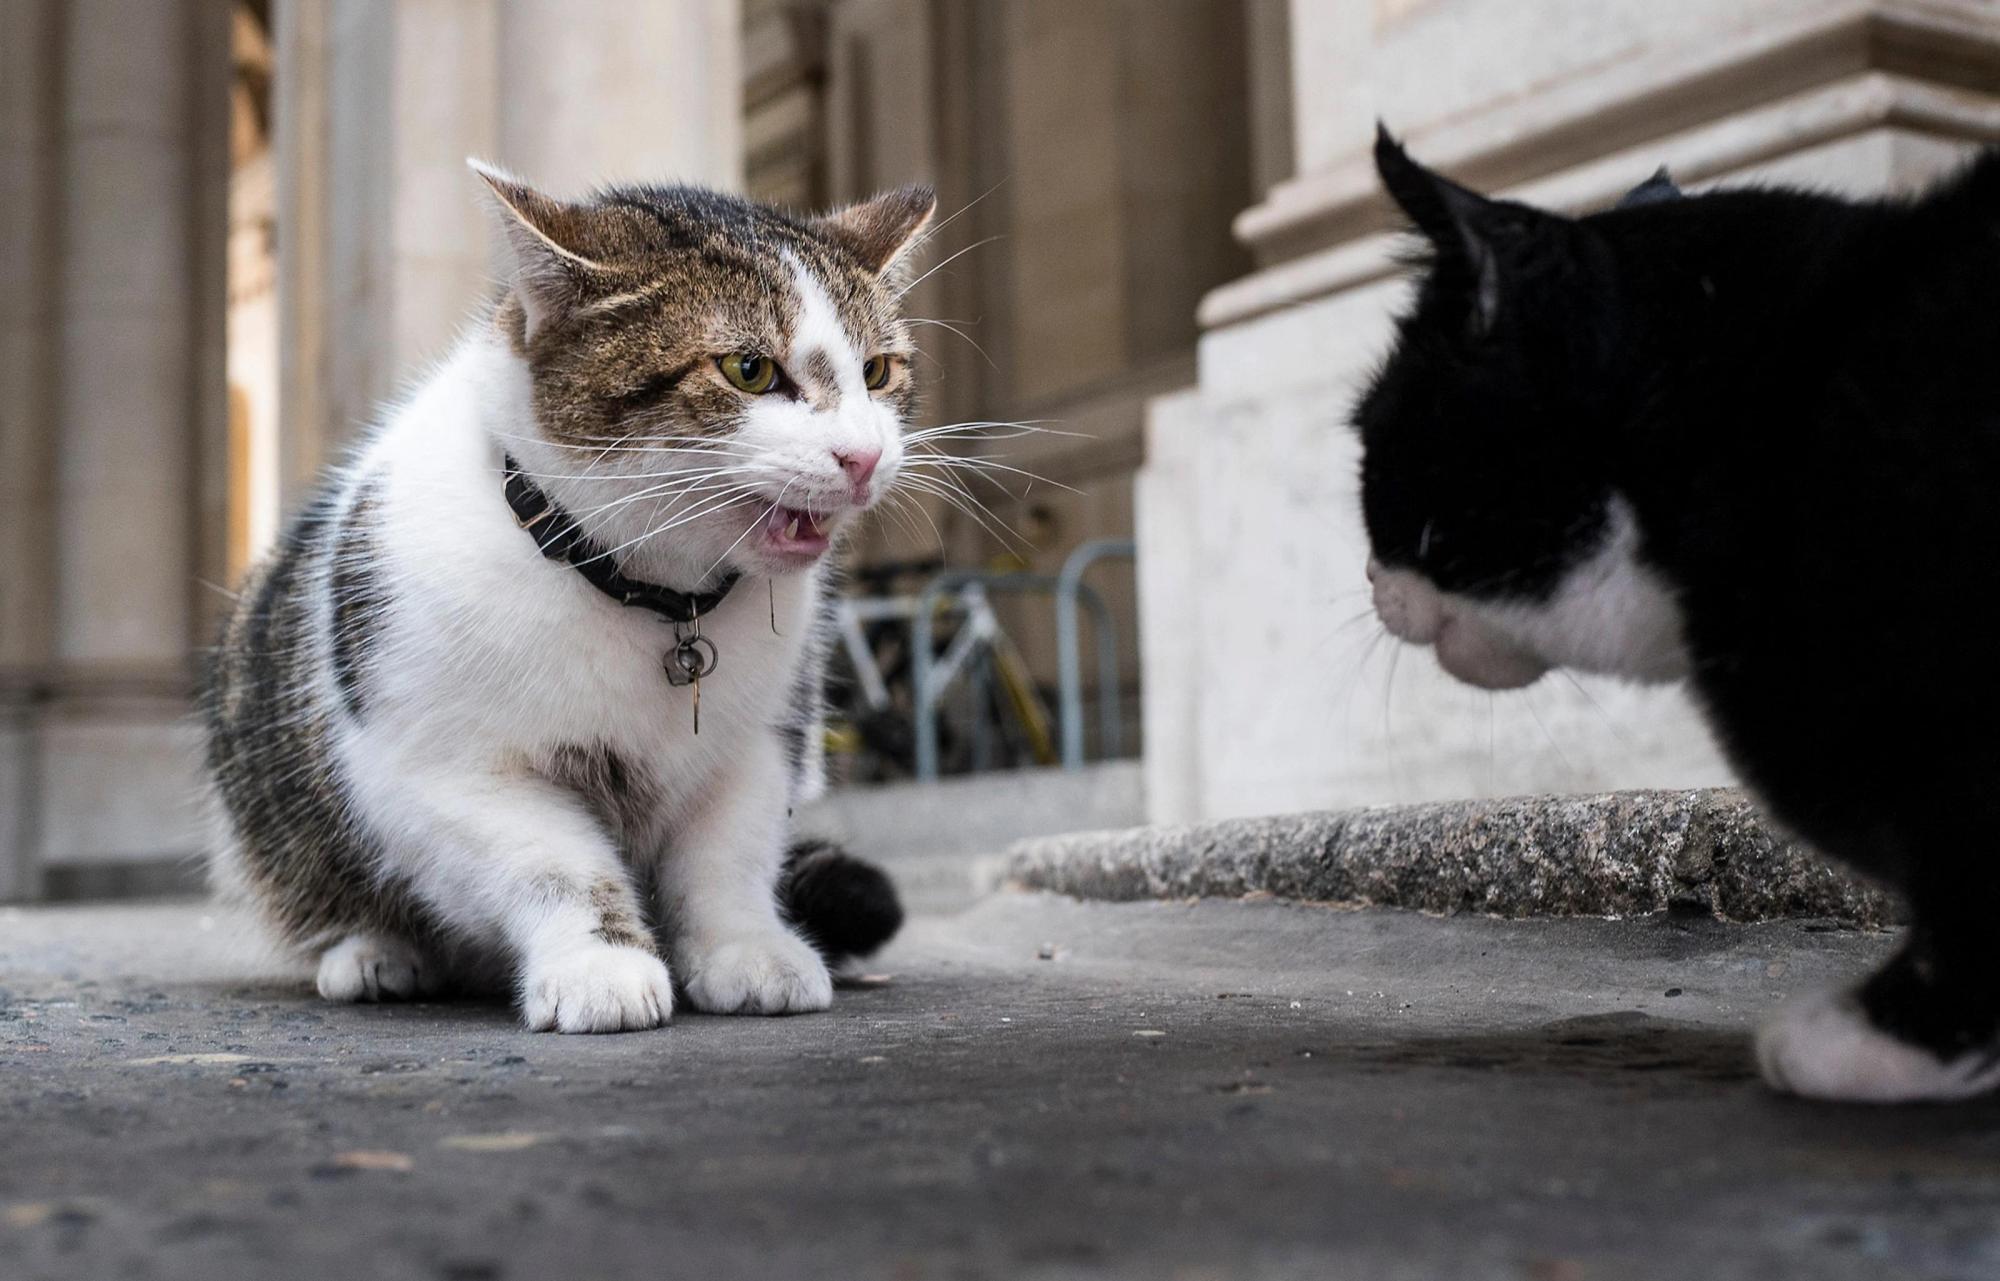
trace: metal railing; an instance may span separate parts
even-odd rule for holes
[[[1078,771],[1084,764],[1083,702],[1078,609],[1078,602],[1089,589],[1082,583],[1084,573],[1099,560],[1110,558],[1135,559],[1136,542],[1124,539],[1100,539],[1082,543],[1071,552],[1058,573],[1055,600],[1059,670],[1059,722],[1061,727],[1063,767]],[[1095,593],[1090,591],[1099,657],[1098,694],[1100,726],[1100,755],[1109,758],[1122,754],[1122,709],[1120,705],[1117,639],[1108,613]]]

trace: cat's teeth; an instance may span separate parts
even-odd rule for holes
[[[791,519],[787,527],[786,536],[790,539],[796,539],[799,529],[800,520],[798,516],[794,515]]]

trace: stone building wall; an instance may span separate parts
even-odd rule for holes
[[[1237,216],[1234,227],[1260,267],[1205,297],[1196,387],[1154,403],[1139,490],[1149,804],[1155,819],[1179,820],[1386,801],[1721,782],[1728,773],[1681,693],[1551,678],[1518,694],[1496,697],[1451,683],[1428,657],[1377,643],[1367,604],[1355,478],[1358,449],[1343,426],[1357,388],[1388,346],[1390,317],[1401,300],[1390,209],[1378,192],[1367,148],[1379,115],[1426,161],[1479,187],[1568,210],[1603,206],[1665,162],[1686,186],[1772,178],[1862,194],[1911,188],[1959,162],[1971,146],[2000,139],[2000,6],[1983,0],[1698,0],[1523,4],[1512,0],[1293,0],[1290,15],[1297,171]]]
[[[200,0],[164,0],[139,6],[108,0],[13,0],[0,8],[0,305],[0,499],[10,533],[0,544],[0,898],[33,895],[91,865],[193,852],[199,843],[186,691],[217,600],[208,587],[225,576],[224,464],[227,447],[222,367],[230,48],[229,10]]]
[[[1726,773],[1679,695],[1559,681],[1499,700],[1442,681],[1424,656],[1369,645],[1346,411],[1399,298],[1389,217],[1365,155],[1375,117],[1388,118],[1424,159],[1479,185],[1571,209],[1604,202],[1664,161],[1690,184],[1773,176],[1861,192],[1909,188],[2000,133],[2000,5],[1991,0],[869,0],[245,0],[8,0],[0,9],[0,469],[0,882],[0,898],[117,884],[116,868],[165,868],[203,846],[187,689],[232,571],[316,472],[451,335],[490,284],[487,229],[464,157],[484,155],[564,190],[610,176],[681,176],[812,207],[927,178],[953,220],[911,305],[931,325],[931,421],[1046,419],[1066,432],[994,448],[1055,483],[985,500],[1037,543],[1023,559],[1044,570],[1087,537],[1139,533],[1141,590],[1103,579],[1128,636],[1125,682],[1144,691],[1149,801],[1163,820],[1423,797],[1719,781]],[[275,293],[243,293],[277,335],[272,374],[278,418],[262,517],[247,520],[225,376],[225,261],[268,219],[276,227]],[[230,233],[232,17],[248,9],[268,36],[270,149],[238,168]],[[883,527],[864,553],[985,562],[1003,549],[963,515],[937,510],[938,534]],[[1038,668],[1052,667],[1046,618],[1014,618]]]

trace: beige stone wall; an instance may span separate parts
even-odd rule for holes
[[[1084,540],[1131,536],[1131,476],[1140,460],[1144,403],[1192,378],[1196,304],[1209,289],[1243,272],[1248,258],[1227,232],[1229,219],[1250,200],[1259,163],[1281,174],[1285,163],[1252,156],[1249,8],[1232,0],[1112,0],[1081,5],[1053,0],[839,0],[823,5],[753,3],[745,48],[764,73],[752,89],[753,190],[782,198],[837,202],[904,180],[935,181],[944,215],[956,215],[927,255],[927,266],[949,262],[911,295],[912,314],[954,326],[925,325],[927,421],[1034,421],[1067,433],[994,444],[990,451],[1052,483],[974,487],[996,523],[1025,535],[1011,544],[940,502],[913,529],[883,521],[863,554],[878,561],[944,553],[956,565],[1021,564],[1051,573]],[[1051,610],[1039,601],[1008,605],[1006,619],[1040,678],[1054,679]],[[1097,574],[1123,634],[1128,693],[1137,688],[1136,608],[1129,567],[1109,565]],[[1284,32],[1265,3],[1266,60]],[[820,141],[799,147],[799,132],[815,130]]]
[[[201,582],[218,580],[224,564],[223,489],[214,474],[226,449],[222,365],[229,33],[227,9],[191,0],[135,6],[103,0],[23,1],[0,8],[0,205],[9,233],[0,243],[0,418],[6,507],[21,536],[0,553],[0,897],[35,892],[48,867],[74,861],[148,858],[197,848],[193,743],[184,718],[195,653],[214,611]]]
[[[276,0],[273,10],[276,154],[246,161],[236,176],[236,381],[224,382],[232,147],[231,6],[207,0],[10,0],[0,7],[0,340],[0,496],[16,534],[0,544],[0,900],[68,887],[159,883],[155,871],[204,848],[198,733],[188,711],[196,658],[210,636],[254,522],[264,529],[395,389],[438,353],[490,290],[487,227],[465,157],[486,155],[562,190],[614,175],[672,176],[735,187],[742,179],[740,9],[734,0]],[[272,413],[279,480],[258,482],[230,423]],[[276,302],[256,275],[259,225],[272,206],[280,229]]]
[[[1390,317],[1403,298],[1389,208],[1378,192],[1367,150],[1377,114],[1392,121],[1423,159],[1483,187],[1562,209],[1603,205],[1665,162],[1686,185],[1773,178],[1858,193],[1909,189],[2000,134],[2000,9],[1990,3],[1788,0],[1520,4],[1497,0],[1298,0],[1290,8],[1298,170],[1235,220],[1261,268],[1207,295],[1196,389],[1156,403],[1140,482],[1150,805],[1161,820],[1412,799],[1718,782],[1729,775],[1683,696],[1595,681],[1546,681],[1513,697],[1494,697],[1454,685],[1421,653],[1393,658],[1366,617],[1365,548],[1354,485],[1358,452],[1344,425],[1356,391],[1390,342]],[[1221,629],[1188,629],[1180,622],[1194,612],[1227,621]]]
[[[278,0],[275,9],[279,211],[284,483],[291,500],[398,388],[444,350],[492,290],[490,229],[467,157],[487,158],[557,192],[580,192],[596,182],[621,178],[669,178],[734,188],[742,183],[740,8],[732,0],[390,0]]]

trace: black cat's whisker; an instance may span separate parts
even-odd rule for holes
[[[1354,701],[1365,680],[1369,664],[1384,639],[1393,639],[1387,629],[1379,627],[1368,638],[1367,643],[1356,652],[1347,684],[1348,693],[1341,709],[1341,716],[1344,722],[1353,716]]]
[[[1523,692],[1521,703],[1525,706],[1557,757],[1572,776],[1576,775],[1575,767],[1563,751],[1555,736],[1551,733],[1534,704],[1531,690]]]
[[[1629,748],[1637,746],[1630,737],[1590,692],[1571,672],[1557,667],[1556,672],[1588,703],[1616,739],[1624,746]]]
[[[1358,612],[1338,623],[1317,641],[1310,652],[1316,656],[1323,652],[1327,647],[1342,639],[1343,634],[1376,618],[1373,608],[1368,608]]]
[[[1393,741],[1392,714],[1393,691],[1396,675],[1399,668],[1400,658],[1406,647],[1399,644],[1392,649],[1388,676],[1384,683],[1383,724],[1384,743]]]
[[[1489,728],[1489,754],[1486,773],[1486,787],[1489,792],[1494,791],[1494,779],[1497,766],[1497,695],[1492,691],[1487,691],[1487,705]]]

